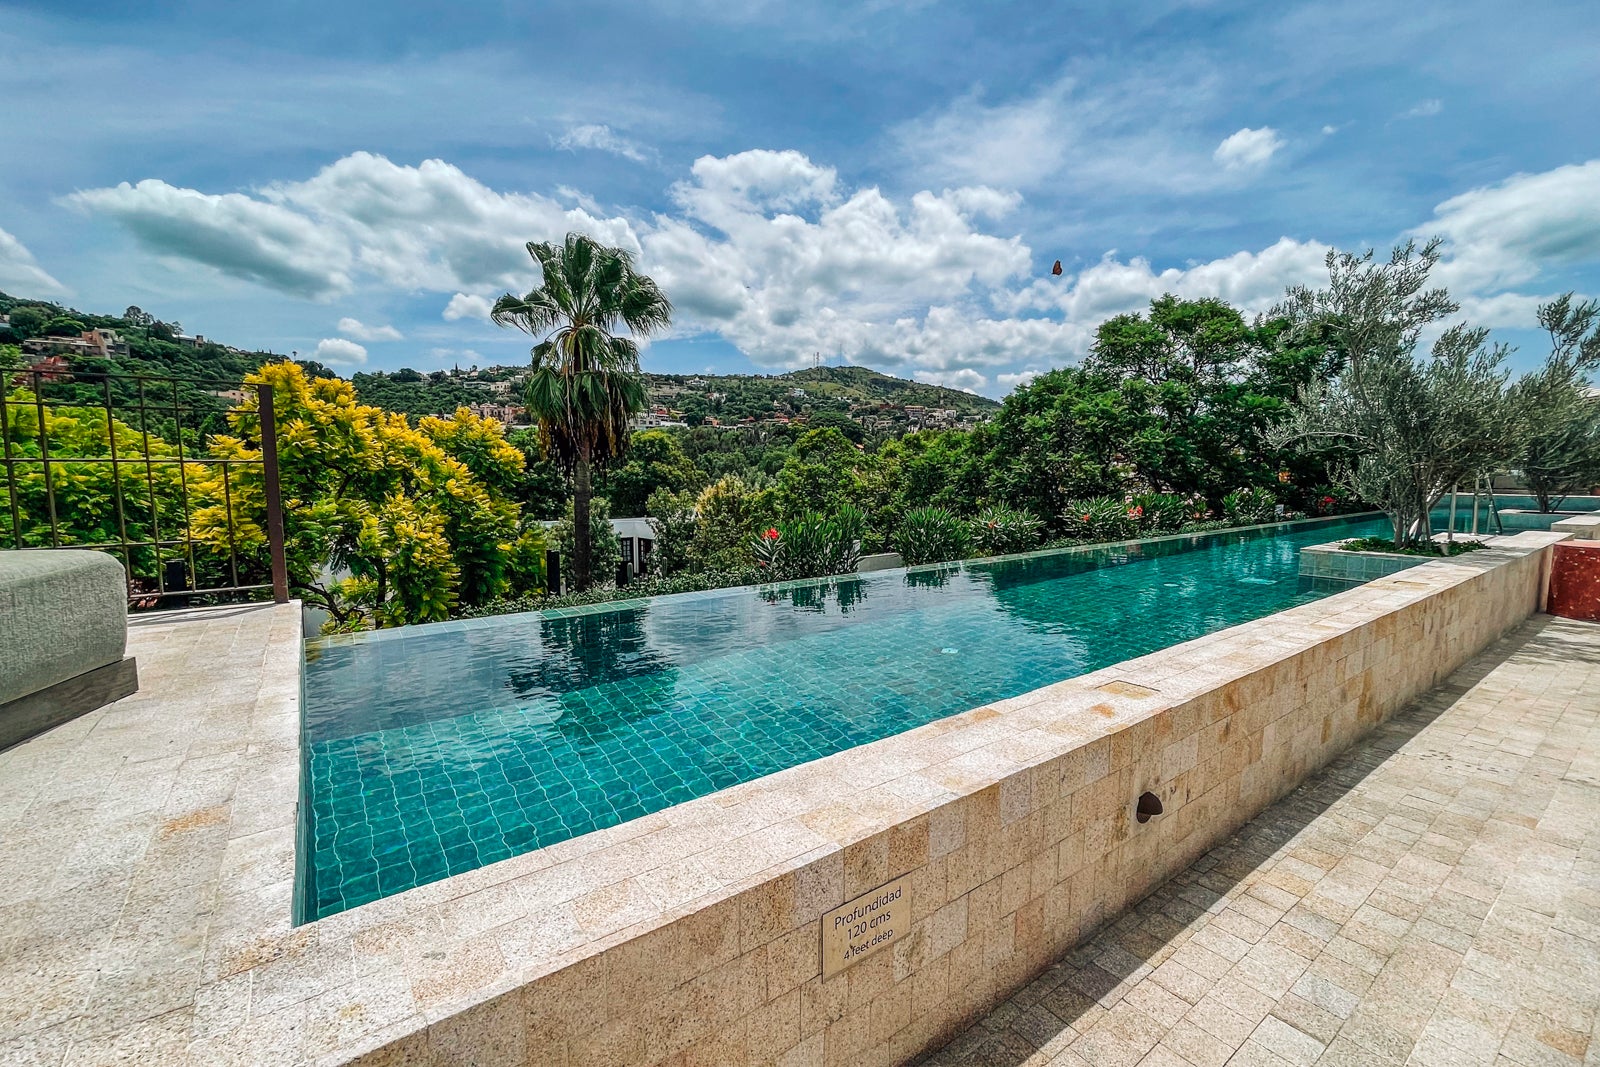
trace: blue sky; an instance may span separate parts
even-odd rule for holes
[[[346,369],[523,361],[528,342],[483,321],[488,300],[535,281],[521,243],[579,229],[633,249],[679,307],[675,330],[645,352],[649,370],[786,369],[820,356],[1000,395],[1033,372],[1081,358],[1099,321],[1165,292],[1222,296],[1252,311],[1270,307],[1287,283],[1317,281],[1327,247],[1358,248],[1439,232],[1450,242],[1441,274],[1471,317],[1523,346],[1521,365],[1540,354],[1533,314],[1539,299],[1569,289],[1600,294],[1600,33],[1588,3],[1315,3],[1162,2],[1135,4],[642,0],[555,5],[394,2],[383,9],[333,3],[194,3],[0,4],[0,83],[7,165],[0,169],[0,289],[106,311],[132,303],[228,343],[315,354]]]

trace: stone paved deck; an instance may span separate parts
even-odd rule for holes
[[[234,944],[289,925],[298,762],[299,606],[266,604],[161,612],[130,619],[128,651],[139,661],[140,692],[0,753],[0,1064],[157,1063],[194,1036],[177,1024],[212,991],[217,958]]]
[[[1600,626],[1538,616],[1456,673],[1447,685],[1415,705],[1005,1003],[926,1063],[999,1067],[1281,1067],[1286,1064],[1600,1065]]]

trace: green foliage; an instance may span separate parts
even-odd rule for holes
[[[923,507],[910,510],[903,517],[895,544],[898,551],[908,566],[944,562],[963,558],[968,553],[970,538],[968,526],[957,516],[942,507]]]
[[[539,339],[532,349],[532,368],[526,384],[526,406],[538,427],[545,455],[558,459],[573,475],[573,500],[576,531],[572,554],[574,586],[581,591],[589,586],[592,573],[602,574],[588,533],[592,470],[619,459],[629,444],[628,418],[645,407],[647,397],[639,369],[637,340],[668,327],[673,307],[651,278],[636,272],[630,253],[601,245],[583,234],[571,233],[562,244],[529,242],[526,248],[541,270],[541,285],[520,298],[507,293],[496,302],[490,316],[496,324],[518,328]]]
[[[1308,384],[1291,423],[1283,427],[1282,442],[1336,440],[1349,449],[1353,458],[1335,469],[1339,478],[1358,496],[1383,508],[1389,515],[1395,543],[1406,546],[1428,540],[1431,510],[1444,493],[1503,467],[1514,451],[1515,424],[1505,395],[1504,346],[1488,344],[1488,330],[1457,324],[1444,329],[1424,356],[1418,350],[1423,330],[1460,310],[1444,289],[1425,289],[1440,256],[1437,238],[1419,250],[1412,241],[1397,247],[1386,262],[1375,262],[1372,255],[1328,254],[1329,283],[1325,289],[1291,288],[1283,310],[1300,335],[1334,347],[1345,357],[1343,371],[1331,381]]]
[[[814,511],[780,521],[776,525],[763,531],[752,543],[751,554],[756,563],[771,580],[786,580],[821,577],[854,572],[860,554],[859,543],[865,527],[865,515],[857,508],[846,503],[830,516]]]
[[[647,500],[659,490],[677,493],[702,488],[705,478],[688,458],[677,435],[655,428],[634,433],[624,463],[607,472],[604,481],[605,493],[618,515],[631,517],[647,514]]]
[[[1226,494],[1223,501],[1223,514],[1233,525],[1254,525],[1272,522],[1277,516],[1277,499],[1273,493],[1264,489],[1241,489]]]
[[[533,519],[552,520],[560,517],[571,494],[569,481],[558,463],[546,457],[536,429],[520,428],[506,433],[507,442],[521,452],[524,458],[523,476],[513,495],[522,506],[525,517]]]
[[[34,338],[44,334],[46,325],[53,317],[50,306],[40,305],[19,305],[11,308],[9,312],[10,330],[20,339]]]
[[[520,539],[518,507],[505,493],[520,477],[522,456],[500,436],[498,424],[460,411],[448,419],[425,419],[413,428],[405,418],[359,403],[349,383],[327,379],[308,381],[299,365],[285,361],[266,365],[246,382],[272,384],[279,427],[279,466],[290,580],[298,595],[329,610],[338,626],[366,616],[382,627],[444,618],[453,609],[524,591],[513,587],[513,578],[531,569],[514,558]],[[259,576],[266,571],[265,499],[260,466],[239,467],[225,482],[219,467],[200,464],[190,479],[191,533],[197,541],[219,555],[236,546],[243,565]],[[215,434],[208,442],[210,457],[258,461],[260,426],[255,406],[247,404],[229,414],[231,433]],[[349,570],[352,580],[330,584],[323,580],[328,568]]]
[[[1069,535],[1081,542],[1117,541],[1130,539],[1138,534],[1140,517],[1135,511],[1135,507],[1126,500],[1108,496],[1069,502],[1065,525]]]
[[[50,319],[43,327],[43,331],[46,336],[71,337],[77,337],[88,329],[87,325],[79,319],[65,315],[59,315]]]
[[[585,592],[554,596],[534,595],[504,599],[462,610],[459,615],[464,618],[479,618],[514,613],[584,606],[656,596],[758,584],[768,580],[767,575],[753,567],[737,571],[703,571],[672,576],[652,576],[620,588],[610,585],[595,586]]]
[[[620,542],[610,523],[610,507],[605,497],[595,497],[591,503],[589,519],[592,572],[599,581],[612,582],[622,559]],[[570,502],[565,513],[549,531],[548,542],[560,555],[563,569],[573,557],[576,543],[574,509]]]
[[[969,524],[971,545],[982,555],[1002,555],[1028,551],[1039,546],[1045,525],[1037,517],[1026,511],[999,504],[984,508]]]
[[[1167,493],[1143,493],[1134,495],[1129,502],[1142,531],[1160,533],[1175,531],[1186,524],[1203,518],[1206,513],[1206,505],[1203,499]]]
[[[689,569],[692,564],[691,550],[693,545],[697,523],[695,508],[696,499],[694,494],[661,488],[652,492],[646,504],[645,511],[655,535],[653,548],[649,558],[650,570],[658,576],[671,576]]]
[[[1557,510],[1566,496],[1600,482],[1600,406],[1588,394],[1588,374],[1600,361],[1600,300],[1575,303],[1570,292],[1539,309],[1539,321],[1551,337],[1551,352],[1544,366],[1523,376],[1508,389],[1507,404],[1516,425],[1511,465],[1521,472],[1542,513]]]
[[[707,487],[696,500],[697,517],[688,555],[694,568],[711,571],[740,571],[755,565],[751,544],[770,509],[764,492],[754,488],[740,478],[728,475]]]
[[[1346,540],[1337,546],[1342,550],[1356,552],[1374,552],[1435,557],[1455,556],[1483,549],[1488,547],[1484,542],[1473,540],[1452,540],[1448,542],[1430,541],[1397,545],[1392,539],[1373,537]]]
[[[197,476],[202,466],[180,464],[176,447],[152,436],[146,444],[143,434],[115,417],[108,423],[103,407],[45,406],[45,442],[54,456],[82,458],[82,462],[50,463],[49,486],[55,499],[55,523],[53,531],[34,394],[26,389],[10,388],[3,445],[12,462],[12,477],[21,528],[13,531],[10,502],[0,500],[0,536],[6,546],[39,547],[105,544],[120,541],[124,532],[129,540],[149,541],[180,536],[185,522],[183,507],[184,475]],[[154,549],[141,548],[127,561],[132,578],[155,579],[158,568]],[[207,575],[220,579],[222,562],[212,559]],[[112,456],[127,462],[112,465]]]
[[[818,512],[830,514],[861,499],[865,491],[869,461],[846,436],[834,427],[801,434],[777,475],[773,502],[778,517],[793,518]]]

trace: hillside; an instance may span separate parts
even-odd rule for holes
[[[796,419],[833,412],[882,432],[893,433],[917,425],[967,425],[999,409],[998,401],[957,390],[903,379],[858,366],[818,366],[776,375],[745,374],[707,375],[645,373],[652,403],[664,418],[698,424]],[[115,330],[125,348],[110,360],[67,354],[80,378],[95,372],[171,376],[194,385],[182,388],[185,402],[206,411],[224,411],[228,402],[208,392],[220,383],[201,379],[237,380],[263,362],[283,356],[241,350],[212,339],[185,336],[177,322],[164,322],[133,307],[118,315],[91,314],[47,302],[17,299],[0,292],[0,316],[11,315],[10,328],[0,321],[0,344],[70,338],[87,329]],[[412,416],[447,413],[464,404],[516,405],[522,366],[495,366],[468,371],[356,371],[347,375],[365,402]],[[54,392],[90,392],[90,385],[59,386]],[[302,360],[312,373],[331,375],[336,371]]]
[[[999,403],[991,399],[962,391],[900,378],[857,366],[821,366],[775,375],[647,375],[654,388],[673,387],[689,388],[690,383],[704,382],[702,389],[716,392],[788,395],[796,388],[802,389],[811,398],[840,401],[849,404],[917,405],[922,407],[953,410],[965,415],[979,415],[998,409]]]

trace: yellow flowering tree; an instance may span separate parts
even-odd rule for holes
[[[413,427],[405,416],[360,403],[350,383],[336,379],[307,379],[301,366],[288,361],[265,365],[246,382],[273,386],[286,547],[291,585],[307,600],[330,610],[337,625],[352,625],[367,615],[380,627],[445,619],[456,604],[471,605],[514,592],[513,578],[526,577],[527,567],[519,564],[519,507],[506,494],[522,473],[523,455],[505,441],[500,425],[460,409],[450,418],[425,418]],[[237,468],[227,494],[217,477],[202,484],[193,523],[196,539],[225,548],[231,507],[235,542],[261,566],[266,561],[265,498],[260,467]],[[260,418],[252,403],[229,414],[232,433],[211,440],[212,455],[256,460],[260,455]]]

